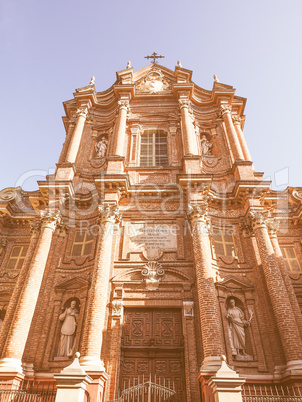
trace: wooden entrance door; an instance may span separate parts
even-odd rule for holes
[[[143,379],[149,379],[153,382],[158,383],[159,381],[165,386],[176,389],[175,401],[186,402],[185,389],[185,381],[183,339],[182,328],[182,319],[181,310],[177,309],[141,309],[125,309],[125,313],[122,340],[122,357],[121,361],[120,392],[134,385]]]

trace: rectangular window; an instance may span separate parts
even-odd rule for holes
[[[159,130],[146,130],[141,136],[140,166],[168,166],[167,140],[167,135],[163,131]]]
[[[288,270],[293,271],[300,271],[301,269],[295,252],[294,247],[288,246],[284,247],[280,247],[285,264]]]
[[[88,233],[87,231],[76,231],[74,238],[71,256],[81,256],[88,255],[91,253],[92,249],[93,239],[93,235]]]
[[[222,256],[236,256],[236,251],[233,234],[229,232],[225,232],[219,231],[214,229],[213,237],[214,237],[215,248],[217,256],[221,255]]]
[[[7,265],[7,269],[12,270],[17,269],[15,270],[20,270],[23,264],[28,248],[28,246],[14,246],[11,252],[11,254]]]

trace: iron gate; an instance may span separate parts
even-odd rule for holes
[[[159,377],[155,376],[154,381],[151,381],[151,375],[148,377],[150,378],[142,376],[142,377],[133,378],[132,386],[129,380],[128,388],[124,389],[119,395],[117,399],[108,402],[171,402],[176,401],[176,395],[175,384],[164,378]]]
[[[14,386],[5,382],[0,382],[0,401],[3,402],[55,402],[56,394],[56,387],[54,383],[48,383],[37,381],[22,381],[19,387]]]

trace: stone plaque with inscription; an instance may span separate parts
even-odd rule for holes
[[[126,232],[125,234],[128,238],[128,251],[133,252],[137,252],[141,251],[146,259],[153,260],[159,259],[165,251],[177,251],[177,225],[167,224],[146,224],[142,223],[134,224],[130,223],[126,225]]]

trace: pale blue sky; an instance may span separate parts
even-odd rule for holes
[[[0,188],[22,184],[25,190],[35,189],[35,178],[24,180],[28,171],[48,171],[55,168],[65,136],[61,117],[64,113],[62,102],[71,98],[74,89],[88,84],[92,74],[96,77],[96,91],[103,91],[112,85],[116,78],[115,72],[126,67],[127,60],[131,60],[133,68],[137,70],[149,63],[144,56],[155,51],[166,56],[160,63],[173,70],[178,59],[184,67],[193,70],[193,82],[206,89],[212,89],[214,72],[221,82],[232,85],[237,89],[236,94],[247,98],[245,136],[253,157],[256,170],[265,172],[265,178],[279,172],[275,189],[282,189],[288,183],[292,186],[302,186],[301,167],[301,82],[302,62],[301,51],[302,29],[302,1],[267,0],[263,1],[228,0],[204,1],[155,0],[151,1],[135,0],[87,1],[71,0],[0,0],[0,14],[1,94],[0,101],[1,121]]]

